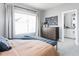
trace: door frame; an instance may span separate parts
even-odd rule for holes
[[[78,45],[79,45],[78,40],[78,24],[77,26],[78,22],[77,13],[77,9],[72,9],[74,10],[70,10],[62,12],[62,40],[64,43],[64,14],[67,13],[75,11],[76,16],[75,17],[75,27],[76,25],[75,30],[75,36],[76,40],[75,38],[75,44]]]

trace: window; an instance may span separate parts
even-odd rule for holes
[[[28,14],[24,11],[23,13],[19,12],[15,12],[14,14],[15,18],[14,16],[15,20],[15,27],[14,25],[15,29],[15,34],[14,32],[15,35],[24,34],[31,34],[36,33],[36,15]]]

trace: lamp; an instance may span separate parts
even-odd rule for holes
[[[43,23],[45,26],[45,28],[47,24],[48,27],[48,21],[47,20]]]

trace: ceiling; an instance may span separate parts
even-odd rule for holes
[[[27,5],[37,9],[43,10],[47,10],[55,7],[62,4],[63,3],[25,3],[25,5]]]

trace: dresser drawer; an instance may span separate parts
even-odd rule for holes
[[[48,33],[49,32],[52,32],[56,30],[55,28],[47,28]]]
[[[54,39],[52,40],[56,39],[56,35],[48,35],[49,40],[50,39]]]
[[[46,27],[44,28],[43,26],[42,31],[42,35],[41,33],[42,37],[44,37],[50,39],[58,39],[59,37],[59,27]]]

